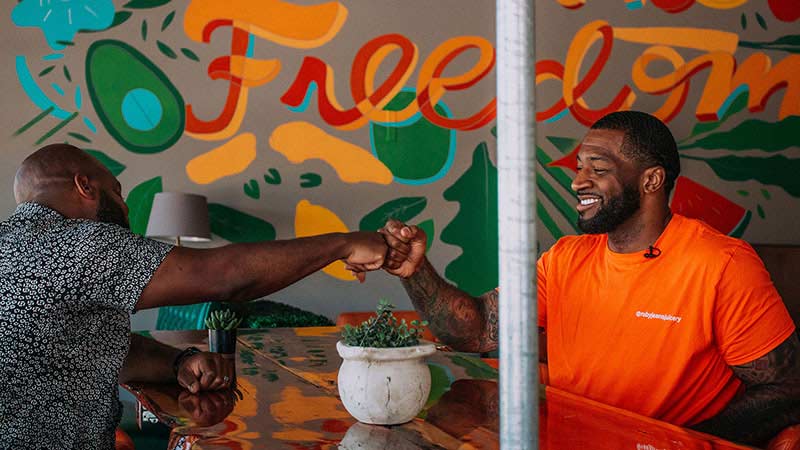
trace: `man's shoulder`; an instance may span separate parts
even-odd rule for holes
[[[725,254],[732,254],[738,251],[753,251],[751,246],[744,240],[723,234],[702,220],[686,217],[675,213],[674,218],[679,221],[678,225],[675,229],[677,240],[681,242],[689,252],[706,253],[719,257]]]
[[[561,237],[553,246],[553,247],[549,250],[555,254],[566,252],[570,252],[578,250],[583,251],[600,246],[604,245],[607,239],[606,235],[602,234],[584,234],[582,235],[569,235]]]

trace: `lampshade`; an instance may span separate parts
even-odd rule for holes
[[[191,241],[207,241],[211,239],[207,202],[205,197],[200,195],[176,192],[163,192],[155,195],[148,224],[145,235],[149,237],[170,238]]]

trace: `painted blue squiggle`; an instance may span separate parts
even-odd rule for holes
[[[308,108],[312,98],[318,87],[316,81],[309,82],[310,83],[302,103],[296,107],[286,105],[288,109],[293,112],[300,113],[304,112]]]
[[[74,98],[76,109],[80,110],[82,107],[82,98],[81,91],[79,86],[76,86],[75,91]]]
[[[64,91],[59,85],[55,83],[51,83],[51,86],[56,93],[57,93],[61,96],[64,96]]]
[[[717,112],[717,116],[720,120],[724,116],[731,104],[737,99],[740,94],[744,93],[749,92],[749,87],[746,83],[737,87],[726,99]]]
[[[626,3],[626,8],[631,11],[637,10],[643,8],[644,4],[642,0],[635,0]]]
[[[49,54],[42,57],[43,60],[48,61],[56,60],[64,58],[64,54],[56,53],[52,53],[54,54]]]
[[[86,126],[91,132],[96,134],[97,133],[97,129],[95,125],[86,117],[83,117],[83,121]]]
[[[253,57],[254,53],[255,37],[253,34],[249,34],[248,43],[248,47],[246,52],[246,56],[249,57]]]
[[[563,118],[567,114],[568,110],[568,109],[565,108],[560,112],[556,115],[548,119],[544,120],[544,123],[552,123],[557,121]]]
[[[15,57],[15,67],[19,81],[23,89],[33,103],[43,110],[53,107],[51,114],[55,117],[63,120],[70,116],[70,113],[62,109],[53,102],[47,96],[36,83],[31,74],[27,64],[26,58],[22,54]]]

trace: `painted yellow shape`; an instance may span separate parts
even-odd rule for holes
[[[275,59],[266,60],[254,59],[238,55],[234,55],[230,57],[230,70],[231,74],[237,77],[242,78],[244,86],[253,87],[265,84],[273,80],[278,74],[281,68],[281,64],[279,60]]]
[[[286,386],[281,392],[281,400],[270,405],[270,413],[273,418],[280,423],[285,424],[301,424],[312,421],[322,419],[345,419],[350,417],[348,413],[343,409],[338,398],[324,395],[322,396],[305,396],[300,389],[294,386]]]
[[[187,163],[186,170],[189,179],[198,184],[208,184],[227,176],[233,175],[243,172],[256,158],[256,137],[251,133],[242,133],[224,144],[208,152],[194,158]]]
[[[716,9],[732,9],[740,6],[748,2],[748,0],[698,0],[699,3],[705,6]]]
[[[258,404],[256,401],[257,388],[249,381],[243,377],[239,377],[237,380],[237,385],[238,389],[247,394],[243,396],[243,399],[237,401],[235,405],[232,413],[234,416],[247,417],[254,417],[258,412]]]
[[[733,54],[737,49],[739,36],[734,33],[712,29],[679,27],[646,27],[642,28],[628,27],[613,27],[613,38],[629,42],[645,44],[662,45],[694,49],[706,51],[721,51]]]
[[[334,386],[337,384],[338,376],[338,369],[337,371],[327,372],[316,372],[296,371],[296,374],[300,376],[305,380],[308,381],[317,386]]]
[[[348,183],[368,182],[385,185],[391,184],[393,177],[391,171],[369,151],[358,146],[338,138],[307,122],[297,121],[280,125],[272,132],[269,141],[272,148],[286,157],[290,162],[298,164],[311,159],[320,159],[330,164],[342,181]]]
[[[324,207],[312,204],[306,200],[302,200],[296,205],[295,228],[296,237],[303,237],[335,232],[348,232],[349,230],[343,222],[335,213]],[[345,269],[345,264],[341,261],[335,261],[321,270],[331,276],[342,280],[349,281],[356,280],[351,272]]]
[[[301,337],[326,336],[339,333],[342,330],[338,327],[328,326],[321,327],[299,327],[294,329],[296,336]]]
[[[188,37],[198,42],[202,42],[203,29],[210,23],[216,20],[231,20],[235,27],[248,29],[253,34],[281,45],[297,48],[315,48],[327,43],[339,32],[347,17],[348,11],[340,2],[334,1],[313,5],[299,5],[279,0],[192,0],[186,10],[184,21],[184,29]]]
[[[289,357],[288,360],[295,362],[301,362],[306,360],[308,358],[304,357]]]

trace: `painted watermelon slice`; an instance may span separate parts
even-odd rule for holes
[[[752,215],[750,211],[738,205],[716,192],[686,177],[680,176],[677,180],[671,204],[672,211],[687,217],[702,220],[720,232],[735,237],[741,237],[749,224]]]

